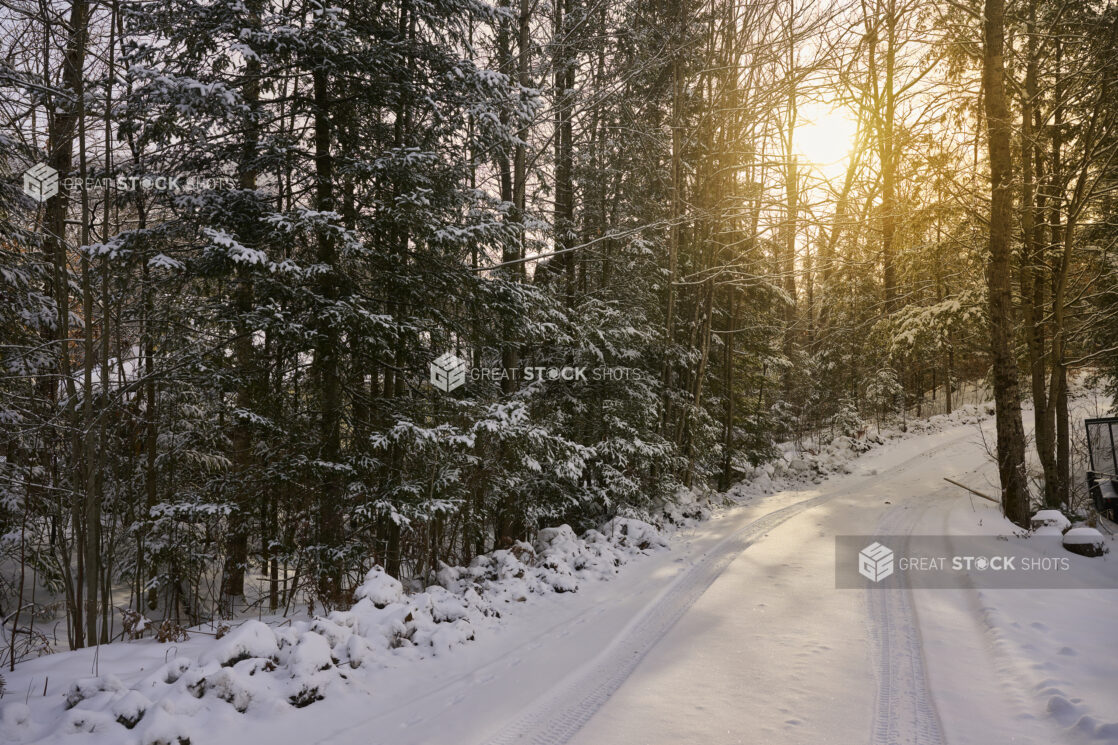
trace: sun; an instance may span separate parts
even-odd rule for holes
[[[836,108],[826,104],[812,102],[801,105],[798,110],[799,115],[794,140],[794,151],[803,159],[826,178],[831,179],[841,176],[846,166],[846,160],[852,151],[857,130],[857,123],[852,113],[846,108]]]

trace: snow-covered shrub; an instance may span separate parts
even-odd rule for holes
[[[301,683],[288,698],[289,703],[296,708],[303,708],[323,699],[324,697],[318,686]]]
[[[136,726],[150,707],[152,701],[137,691],[131,689],[113,701],[110,710],[116,721],[127,729],[131,729]]]
[[[253,692],[250,686],[248,676],[243,675],[233,668],[225,667],[208,676],[204,683],[204,690],[206,694],[211,694],[219,699],[228,703],[237,711],[242,713],[246,711],[253,699]]]
[[[193,664],[190,659],[182,657],[176,657],[168,662],[164,667],[163,683],[171,684],[175,683]]]
[[[350,668],[355,669],[362,667],[376,660],[377,656],[376,648],[364,637],[357,635],[352,635],[340,647],[335,649],[335,653],[338,657],[340,663],[348,663]]]
[[[127,608],[120,608],[121,620],[123,629],[128,638],[133,640],[141,638],[143,634],[152,624],[151,620],[135,609]]]
[[[62,715],[61,731],[66,734],[91,733],[95,731],[109,728],[114,721],[110,715],[102,710],[84,709],[73,709],[66,712]]]
[[[185,641],[189,639],[189,635],[184,627],[170,619],[165,619],[158,628],[156,634],[156,639],[162,643],[179,642]]]
[[[330,669],[334,664],[330,645],[324,637],[312,631],[308,631],[299,636],[299,640],[291,654],[286,666],[287,671],[290,677],[311,677],[313,673]]]
[[[442,586],[435,585],[427,588],[426,593],[430,599],[432,617],[437,623],[450,622],[466,619],[469,615],[469,608],[463,599],[451,593]]]
[[[155,706],[145,715],[140,726],[140,745],[190,745],[192,732],[188,718],[169,711],[164,706]]]
[[[602,528],[602,532],[623,549],[634,549],[638,551],[666,548],[668,544],[666,540],[655,527],[645,522],[631,518],[617,517],[611,520]]]
[[[252,658],[273,658],[278,654],[279,648],[276,632],[264,623],[254,620],[249,620],[215,643],[201,659],[202,663],[215,662],[223,666],[231,666],[242,660]]]
[[[568,524],[555,527],[542,529],[537,533],[536,542],[537,555],[544,558],[557,555],[568,556],[577,555],[581,549],[579,538]]]
[[[493,553],[493,565],[496,571],[496,579],[501,580],[513,578],[518,579],[525,577],[526,573],[526,568],[517,555],[510,551],[500,550]]]
[[[117,677],[110,674],[80,679],[72,683],[65,697],[66,708],[71,709],[86,700],[107,692],[112,693],[126,690],[125,686]]]
[[[315,617],[310,623],[310,629],[315,633],[323,636],[331,648],[335,648],[342,644],[347,643],[349,639],[353,636],[353,632],[351,628],[337,621],[333,613],[330,618]]]
[[[716,492],[694,488],[679,487],[673,498],[659,509],[659,515],[655,522],[660,523],[664,521],[673,525],[684,525],[690,522],[705,519],[710,513],[710,505],[715,498]],[[718,499],[724,498],[719,494]]]
[[[388,575],[381,566],[377,565],[370,569],[363,582],[354,593],[355,600],[367,599],[378,608],[383,608],[392,603],[399,602],[403,597],[403,586],[398,580]]]

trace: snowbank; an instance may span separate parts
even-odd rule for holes
[[[109,674],[74,680],[64,695],[40,700],[32,708],[21,702],[0,702],[0,742],[56,741],[61,735],[87,735],[92,741],[125,745],[201,745],[205,731],[230,715],[246,714],[268,717],[282,711],[314,705],[360,672],[404,660],[443,655],[475,638],[480,629],[488,629],[509,608],[540,595],[575,592],[585,583],[609,579],[635,557],[669,547],[660,529],[646,521],[619,516],[580,537],[567,525],[541,530],[534,544],[519,542],[511,548],[476,557],[468,567],[441,566],[434,584],[415,594],[406,594],[401,583],[378,566],[371,569],[355,592],[353,607],[321,617],[274,626],[255,620],[246,621],[218,639],[208,641],[194,656],[177,654],[177,646],[168,646],[166,660],[131,687]]]

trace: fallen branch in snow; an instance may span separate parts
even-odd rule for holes
[[[969,487],[950,478],[944,477],[944,480],[950,483],[966,490],[980,497],[1000,505],[1000,501],[990,496]]]

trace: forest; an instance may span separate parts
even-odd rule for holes
[[[580,531],[619,516],[650,517],[684,492],[722,492],[789,443],[808,450],[837,435],[857,439],[994,394],[1002,509],[1021,526],[1035,509],[1083,502],[1068,411],[1071,382],[1092,379],[1118,395],[1118,5],[1104,0],[180,0],[0,0],[0,608],[8,666],[47,647],[77,648],[115,642],[150,617],[164,639],[214,618],[346,607],[371,566],[407,583],[564,523]]]

